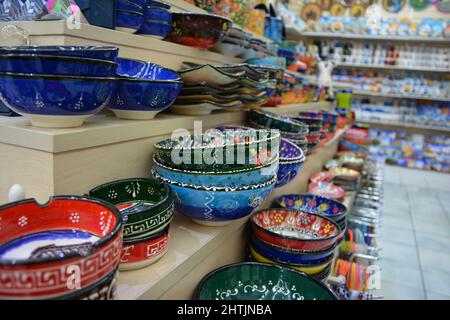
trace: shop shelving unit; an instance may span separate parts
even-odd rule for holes
[[[361,68],[366,69],[371,69],[391,71],[391,70],[402,71],[426,72],[437,73],[449,73],[450,69],[441,68],[437,68],[429,67],[431,68],[421,67],[408,66],[386,65],[375,65],[361,64],[343,63],[339,63],[335,68],[348,68],[357,69]]]
[[[395,94],[378,92],[362,91],[347,89],[351,91],[353,95],[358,96],[366,96],[386,98],[396,99],[421,100],[427,100],[436,101],[449,102],[450,98],[444,97],[432,96],[410,95]],[[347,87],[344,85],[339,83],[335,85],[335,88],[341,89],[345,89]]]
[[[437,134],[441,135],[450,136],[450,127],[443,127],[423,125],[394,121],[382,121],[384,122],[373,120],[359,120],[356,122],[360,125],[368,126],[386,130],[399,130],[412,133],[425,134]]]

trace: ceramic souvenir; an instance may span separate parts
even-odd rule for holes
[[[321,182],[313,182],[308,185],[308,191],[313,194],[316,195],[339,201],[343,201],[345,196],[345,193],[344,189],[329,182],[319,181]]]
[[[182,81],[187,84],[195,84],[204,83],[208,85],[219,86],[224,85],[228,85],[240,79],[246,72],[242,71],[237,73],[229,73],[221,70],[211,65],[207,64],[179,71]]]
[[[145,3],[147,1],[143,0],[138,1],[122,0],[117,0],[117,9],[122,10],[126,10],[139,12],[143,12]]]
[[[314,3],[309,3],[305,5],[304,5],[301,11],[300,16],[301,17],[303,21],[308,22],[313,21],[313,22],[321,18],[322,13],[322,9],[321,8],[318,4]]]
[[[148,1],[145,6],[144,12],[144,21],[141,27],[137,33],[141,35],[158,39],[164,39],[169,35],[172,30],[172,14],[169,10],[171,6],[163,2],[157,1]]]
[[[191,115],[189,116],[198,115],[208,115],[215,111],[231,111],[235,110],[237,111],[245,105],[239,101],[233,101],[226,103],[218,103],[211,101],[197,101],[194,103],[187,103],[181,104],[178,100],[171,106],[170,111],[173,113],[183,115]]]
[[[413,9],[418,10],[423,10],[429,7],[433,2],[432,0],[408,0],[409,4]]]
[[[279,167],[277,173],[277,181],[276,188],[281,187],[287,184],[293,180],[297,175],[303,166],[305,160],[305,156],[301,148],[292,142],[286,139],[282,138],[280,145],[280,158]]]
[[[236,43],[224,40],[224,41],[216,43],[212,50],[213,51],[220,53],[224,55],[232,57],[236,57],[244,53],[245,49],[246,50],[244,46]]]
[[[397,13],[405,6],[406,2],[406,0],[382,0],[382,5],[385,10],[389,12],[396,13]]]
[[[118,9],[116,12],[116,19],[115,30],[116,30],[128,33],[135,33],[141,27],[144,22],[144,16],[143,12],[127,10]]]
[[[249,121],[256,124],[261,126],[286,132],[298,133],[307,131],[307,125],[301,122],[296,121],[290,117],[286,116],[279,115],[275,113],[259,110],[251,110],[249,116]]]
[[[170,33],[172,29],[172,25],[169,23],[164,21],[162,22],[155,20],[145,20],[140,28],[137,32],[137,34],[157,39],[165,39]]]
[[[337,178],[345,180],[353,181],[357,180],[360,176],[360,173],[357,171],[352,169],[344,168],[331,168],[329,171],[333,177],[333,179]]]

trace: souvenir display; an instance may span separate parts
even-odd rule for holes
[[[382,3],[383,7],[386,11],[394,13],[398,13],[405,5],[406,4],[406,0],[383,0]]]
[[[151,0],[147,0],[145,3],[144,10],[143,9],[144,20],[142,24],[137,33],[143,36],[159,39],[164,39],[171,33],[172,29],[172,14],[169,10],[171,6],[163,2]]]
[[[306,157],[305,156],[301,148],[291,141],[282,137],[281,139],[279,157],[279,167],[277,173],[277,181],[276,188],[281,187],[287,184],[293,180],[297,175],[303,166]]]

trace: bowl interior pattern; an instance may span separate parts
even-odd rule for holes
[[[156,64],[151,63],[142,61],[118,58],[118,68],[117,73],[119,76],[150,80],[157,80],[176,81],[180,81],[180,76],[174,71]]]

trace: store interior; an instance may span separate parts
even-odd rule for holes
[[[0,299],[158,300],[450,300],[450,0],[214,0],[208,1],[186,0],[6,0],[0,2]]]

